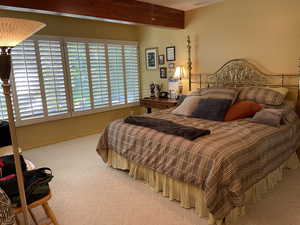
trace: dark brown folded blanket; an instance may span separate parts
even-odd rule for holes
[[[175,123],[167,120],[158,119],[149,117],[130,116],[124,119],[125,124],[126,123],[132,124],[134,125],[141,126],[153,129],[164,133],[182,137],[189,140],[193,140],[197,138],[203,136],[208,135],[210,134],[210,130],[204,130],[178,124]]]

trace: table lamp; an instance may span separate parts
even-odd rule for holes
[[[23,176],[20,161],[20,157],[19,148],[17,140],[16,130],[13,110],[11,96],[11,86],[10,82],[11,66],[11,49],[47,25],[41,23],[41,22],[23,19],[12,18],[0,17],[0,77],[2,81],[2,85],[6,101],[9,124],[12,142],[18,185],[21,202],[24,218],[24,224],[29,225],[26,198],[25,194]]]
[[[178,86],[179,90],[179,94],[182,94],[183,90],[183,86],[182,81],[181,81],[184,76],[185,72],[185,70],[183,66],[177,66],[175,71],[174,76],[177,79],[179,79],[179,84]]]

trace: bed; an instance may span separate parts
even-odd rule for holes
[[[171,113],[173,109],[169,109],[144,116],[176,122],[176,123],[201,129],[209,129],[211,134],[192,141],[179,137],[159,132],[149,128],[129,124],[120,119],[109,124],[102,133],[97,147],[97,151],[103,161],[114,168],[128,170],[130,176],[144,180],[156,191],[173,200],[180,201],[182,208],[195,208],[196,213],[202,217],[208,217],[208,224],[221,224],[225,221],[229,224],[245,212],[245,206],[250,202],[254,202],[259,199],[261,194],[266,192],[282,179],[284,167],[294,168],[298,166],[296,151],[300,146],[300,120],[296,119],[291,123],[275,127],[251,122],[249,118],[226,122],[221,122],[175,115]],[[268,83],[270,76],[262,72],[246,60],[231,60],[215,73],[199,80],[209,87],[222,87],[230,85],[235,87],[262,86],[278,85]],[[284,86],[284,79],[294,78],[292,75],[280,76],[280,86]],[[299,86],[288,83],[286,85],[291,89]]]

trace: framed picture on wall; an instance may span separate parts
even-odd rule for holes
[[[160,70],[160,78],[162,79],[166,79],[167,77],[167,68],[165,67],[161,67]]]
[[[145,51],[146,65],[146,69],[149,70],[154,70],[158,69],[158,48],[146,48]]]
[[[169,46],[171,47],[166,47],[166,61],[171,62],[171,61],[175,61],[176,59],[176,51],[175,46]]]
[[[165,63],[165,56],[163,55],[159,55],[159,63],[160,65],[164,65]]]

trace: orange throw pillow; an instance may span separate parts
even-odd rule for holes
[[[244,118],[253,116],[254,114],[262,109],[262,106],[252,101],[243,101],[239,103],[237,103],[235,104],[230,107],[226,114],[224,122],[225,121],[231,121]]]

